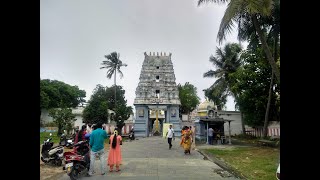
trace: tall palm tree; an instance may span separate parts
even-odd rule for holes
[[[276,64],[272,54],[267,43],[266,37],[261,28],[259,21],[260,18],[270,16],[272,12],[273,6],[273,0],[198,0],[198,6],[206,2],[225,3],[229,1],[228,6],[222,19],[220,25],[217,37],[220,44],[226,38],[226,34],[231,32],[231,30],[234,26],[234,22],[239,22],[243,16],[249,15],[250,18],[254,26],[266,55],[269,63],[279,83],[280,81],[280,73],[279,69]]]
[[[280,44],[278,43],[280,36],[280,0],[274,0],[274,6],[271,12],[271,16],[264,17],[260,17],[258,20],[260,25],[265,28],[263,29],[267,35],[267,42],[270,46],[273,51],[273,55],[275,62],[279,63],[277,61],[279,54],[278,48]],[[245,12],[245,14],[241,16],[238,20],[238,39],[241,41],[249,40],[249,46],[254,45],[252,46],[257,46],[259,43],[259,37],[257,37],[255,28],[253,24],[252,20],[249,14]],[[264,125],[263,132],[263,137],[266,138],[268,131],[268,127],[270,108],[272,95],[274,92],[272,89],[274,85],[274,73],[272,72],[268,98],[265,115]]]
[[[241,51],[241,48],[239,44],[233,43],[229,43],[225,45],[223,49],[219,48],[217,48],[216,52],[216,56],[210,56],[209,61],[213,63],[213,65],[217,67],[217,69],[215,70],[210,70],[202,75],[205,77],[213,77],[218,78],[215,82],[209,89],[210,90],[206,92],[210,92],[213,93],[208,96],[212,96],[211,99],[215,99],[221,99],[217,102],[217,100],[215,102],[215,103],[219,102],[222,104],[216,104],[222,107],[226,102],[226,98],[229,94],[230,95],[234,96],[234,93],[231,92],[230,89],[234,80],[234,79],[230,78],[229,76],[230,74],[235,72],[241,64],[240,56],[239,55]]]
[[[99,68],[101,69],[105,69],[104,68],[108,69],[107,74],[107,78],[110,79],[114,74],[114,78],[115,94],[114,102],[115,104],[115,109],[116,107],[116,75],[117,71],[120,75],[120,78],[124,77],[123,76],[123,72],[119,69],[124,66],[125,67],[128,65],[124,63],[118,58],[120,58],[120,54],[116,52],[112,52],[111,54],[107,55],[105,55],[106,61],[104,61],[100,64],[103,66]]]

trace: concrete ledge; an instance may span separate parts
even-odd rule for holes
[[[272,146],[272,147],[276,145],[276,141],[273,141],[261,139],[257,141],[259,142],[258,143],[261,145]]]

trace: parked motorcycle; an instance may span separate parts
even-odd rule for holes
[[[79,141],[78,143],[74,144],[75,150],[76,148],[76,153],[83,156],[84,155],[88,152],[90,151],[89,145],[89,141],[87,140],[83,141]]]
[[[87,175],[88,172],[90,167],[90,154],[89,149],[88,140],[84,140],[86,141],[81,141],[77,143],[74,145],[77,149],[77,151],[75,152],[73,151],[64,153],[65,163],[65,167],[64,165],[63,170],[66,170],[68,177],[69,175],[71,180],[75,180],[82,176]]]
[[[129,138],[130,140],[134,140],[135,138],[134,134],[134,130],[132,129],[129,134]]]
[[[63,146],[57,146],[53,147],[53,142],[51,142],[52,138],[52,134],[50,132],[50,137],[49,137],[44,141],[42,145],[41,156],[41,160],[46,164],[61,166],[62,165],[63,155]]]
[[[72,138],[66,138],[68,137],[64,134],[62,134],[60,138],[60,140],[59,145],[64,146],[68,148],[72,148],[74,144],[74,139]]]

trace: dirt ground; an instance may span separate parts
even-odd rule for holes
[[[46,164],[41,161],[41,144],[40,147],[40,157],[39,156],[40,162],[40,180],[55,180],[62,176],[66,172],[62,169],[64,164],[62,166],[58,167]],[[105,143],[105,152],[107,153],[109,148],[109,144]],[[66,148],[65,147],[64,152],[71,151],[73,150],[71,149]]]
[[[51,180],[56,179],[60,176],[62,176],[65,172],[62,170],[63,166],[58,167],[46,164],[40,160],[40,180]],[[65,148],[64,151],[71,151],[72,149]],[[41,144],[40,146],[40,159],[41,157]]]

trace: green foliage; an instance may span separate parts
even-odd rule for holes
[[[116,86],[117,94],[117,105],[115,108],[114,99],[114,94],[115,86],[109,87],[104,87],[101,85],[97,85],[88,103],[90,103],[85,108],[83,112],[83,119],[85,123],[89,123],[93,124],[99,122],[105,123],[109,123],[110,118],[116,122],[117,122],[117,126],[122,128],[124,124],[124,120],[127,120],[132,112],[132,108],[131,106],[127,107],[127,101],[125,98],[125,90],[120,86]],[[114,109],[115,113],[115,116],[109,117],[108,109]]]
[[[123,129],[121,128],[125,125],[124,121],[128,119],[130,116],[130,114],[133,114],[133,110],[131,106],[126,106],[126,104],[123,104],[117,103],[117,106],[115,110],[115,115],[113,120],[116,121],[118,129]]]
[[[246,16],[259,15],[259,17],[267,17],[271,15],[274,6],[273,5],[273,0],[257,0],[253,1],[241,0],[231,0],[227,1],[223,0],[219,1],[213,0],[198,0],[198,5],[200,5],[206,2],[211,2],[218,3],[223,2],[223,3],[227,2],[228,4],[227,8],[223,17],[221,21],[218,33],[217,38],[220,44],[223,40],[225,40],[227,34],[230,33],[236,22],[241,27],[243,22],[245,22],[242,18]]]
[[[238,25],[238,40],[244,40],[250,38],[257,37],[255,42],[257,43],[261,42],[263,46],[263,49],[267,55],[267,59],[272,68],[278,82],[280,82],[280,73],[279,69],[275,63],[275,60],[270,50],[266,33],[267,29],[270,29],[271,34],[274,36],[280,35],[280,0],[255,0],[253,1],[241,0],[219,1],[213,0],[199,0],[198,5],[202,4],[206,2],[216,2],[214,3],[224,2],[222,3],[228,2],[227,8],[221,21],[217,37],[219,43],[226,39],[226,35],[232,31],[236,22]]]
[[[116,86],[114,85],[110,87],[105,89],[106,93],[107,100],[109,109],[115,110],[115,94],[114,96],[115,89],[117,93],[116,94],[116,103],[119,104],[126,104],[127,102],[127,100],[125,98],[125,90],[121,87],[123,86]]]
[[[211,149],[205,150],[205,152],[214,156],[219,159],[223,159],[223,161],[227,163],[233,170],[237,172],[237,174],[241,174],[246,179],[264,180],[267,179],[275,179],[275,173],[279,163],[279,157],[280,153],[278,149],[271,148],[249,147],[237,147],[239,148],[221,150],[219,149]]]
[[[109,78],[110,79],[117,71],[120,75],[120,78],[124,77],[123,76],[123,74],[121,70],[119,69],[123,66],[127,66],[128,65],[124,63],[118,58],[120,58],[120,54],[116,52],[112,52],[111,54],[107,55],[105,55],[106,60],[101,63],[102,67],[99,69],[104,69],[105,67],[108,71],[107,72],[107,78]]]
[[[58,108],[64,108],[64,107],[68,108],[75,107],[84,102],[85,102],[84,97],[86,97],[86,93],[84,90],[80,90],[77,86],[72,86],[60,81],[55,80],[43,79],[45,80],[40,80],[40,109],[45,108],[45,109]]]
[[[108,104],[112,104],[112,103],[107,101],[111,101],[110,100],[106,90],[108,88],[104,88],[102,85],[98,84],[94,90],[93,94],[88,102],[88,104],[85,108],[83,112],[83,122],[85,123],[89,123],[94,124],[99,122],[104,123],[108,123],[108,116],[109,118],[108,111]],[[112,92],[110,95],[113,94]]]
[[[187,82],[183,85],[178,84],[179,96],[181,103],[180,109],[180,113],[184,114],[188,114],[195,109],[198,104],[200,103],[200,99],[197,95],[197,88],[193,85],[188,82]]]
[[[76,119],[74,114],[72,114],[72,110],[68,108],[63,108],[61,109],[50,109],[49,112],[49,116],[51,116],[54,120],[53,122],[57,124],[58,128],[58,133],[56,133],[60,136],[62,134],[62,130],[67,130],[69,134],[70,129],[71,130],[72,130],[73,124]]]
[[[234,43],[230,43],[225,45],[223,49],[218,47],[216,51],[216,56],[211,56],[209,60],[216,68],[216,70],[209,70],[208,72],[204,73],[204,77],[213,77],[218,78],[212,86],[205,90],[205,96],[214,102],[217,106],[222,107],[226,104],[227,96],[234,95],[230,89],[235,79],[228,77],[233,73],[241,66],[241,61],[240,56],[241,48],[239,44]]]
[[[264,57],[264,53],[262,49],[258,48],[259,49],[249,49],[241,56],[245,64],[234,73],[230,75],[230,77],[237,80],[230,89],[238,95],[235,98],[237,105],[242,113],[244,113],[244,120],[245,124],[252,126],[262,126],[264,121],[265,114],[269,89],[271,78],[271,70],[270,66]],[[278,120],[279,116],[279,112],[276,110],[278,105],[276,98],[277,97],[276,92],[279,92],[279,88],[275,86],[271,102],[271,107],[270,118],[274,120]]]

